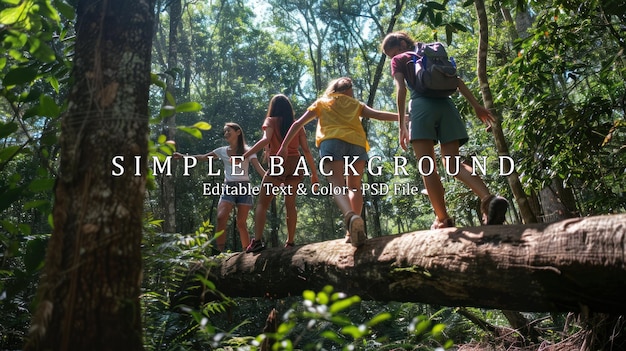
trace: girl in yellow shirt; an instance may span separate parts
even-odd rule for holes
[[[387,121],[397,121],[397,114],[376,110],[359,101],[354,98],[352,80],[346,76],[330,82],[323,96],[316,100],[299,119],[294,122],[285,137],[277,155],[286,156],[287,150],[286,146],[308,122],[317,117],[316,145],[320,152],[322,171],[333,189],[333,196],[336,203],[342,213],[347,231],[347,241],[356,247],[363,245],[366,239],[365,227],[364,222],[360,215],[363,205],[363,198],[361,186],[361,178],[368,159],[367,152],[370,148],[361,124],[361,117],[370,118]]]

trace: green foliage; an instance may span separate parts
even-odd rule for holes
[[[339,347],[343,350],[368,350],[374,348],[392,348],[401,345],[394,342],[389,344],[388,335],[380,334],[380,328],[392,320],[393,314],[385,311],[377,313],[370,318],[358,312],[361,299],[357,296],[348,296],[342,293],[334,291],[332,287],[328,286],[318,292],[310,291],[303,292],[303,300],[296,304],[284,314],[283,321],[278,327],[275,333],[265,333],[257,337],[252,345],[257,346],[267,340],[271,341],[273,350],[292,350],[296,349],[311,350],[320,350]],[[445,341],[443,347],[448,348],[452,346],[452,342],[443,337],[444,324],[432,323],[430,319],[422,315],[414,318],[408,327],[407,339],[400,344],[414,346],[431,343],[439,344],[438,340]],[[354,322],[350,313],[358,314],[361,321]]]
[[[506,128],[522,174],[522,180],[528,188],[541,188],[555,179],[559,179],[567,186],[580,189],[583,211],[587,214],[596,214],[623,210],[626,205],[623,194],[624,174],[622,165],[626,162],[626,155],[623,151],[626,144],[623,123],[626,109],[624,103],[626,70],[623,55],[622,38],[610,28],[619,24],[591,9],[582,13],[562,8],[547,8],[539,13],[535,27],[529,37],[517,42],[518,56],[500,73],[505,77],[498,102],[507,106]]]
[[[445,41],[449,46],[453,41],[453,34],[461,32],[468,32],[470,29],[468,25],[462,17],[458,16],[458,12],[448,9],[449,1],[446,0],[441,3],[430,1],[425,2],[416,8],[418,14],[415,20],[419,23],[423,23],[432,29],[433,35],[432,41],[443,41],[443,39],[439,37],[439,32],[438,28],[442,28],[445,35]],[[468,2],[462,6],[467,7],[470,3]]]
[[[30,304],[34,300],[37,278],[43,265],[45,249],[51,228],[52,191],[55,177],[54,171],[58,148],[58,120],[63,107],[61,95],[67,93],[62,85],[68,81],[70,63],[65,55],[72,52],[71,23],[74,17],[74,10],[62,1],[38,0],[19,1],[3,0],[0,4],[0,41],[2,45],[0,56],[0,162],[0,316],[0,349],[20,349],[23,343],[23,338],[30,323]]]
[[[213,315],[225,312],[234,302],[216,290],[214,284],[201,273],[189,274],[194,265],[207,260],[207,254],[213,253],[212,238],[213,226],[207,221],[191,235],[164,233],[159,232],[160,221],[149,215],[145,220],[145,234],[143,239],[145,271],[157,273],[145,277],[143,288],[142,301],[145,330],[145,347],[149,350],[171,350],[194,349],[203,344],[213,345],[221,341],[222,336],[208,320]],[[199,285],[207,296],[215,296],[219,299],[202,304],[200,309],[191,308],[198,302],[184,297],[188,295],[200,295],[195,290]]]
[[[37,279],[43,263],[43,259],[49,235],[18,235],[19,231],[10,224],[3,221],[4,228],[10,228],[5,232],[0,231],[0,247],[2,251],[0,258],[0,317],[0,349],[19,349],[22,345],[23,341],[31,316],[29,312],[31,304],[35,297]],[[28,227],[23,225],[21,230],[28,232]]]
[[[55,36],[64,37],[69,33],[66,26],[74,17],[73,10],[61,1],[35,0],[17,2],[4,0],[0,7],[0,37],[4,50],[0,57],[0,68],[2,76],[0,111],[0,175],[0,213],[6,214],[2,226],[10,232],[17,233],[10,228],[17,228],[24,234],[29,226],[19,219],[18,211],[25,210],[30,214],[34,210],[42,211],[42,215],[47,216],[51,207],[49,194],[53,184],[53,175],[50,171],[56,157],[57,123],[61,110],[59,82],[67,81],[69,73],[69,63],[60,51],[71,50],[71,39],[62,45]]]

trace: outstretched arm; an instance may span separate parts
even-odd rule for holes
[[[384,121],[398,121],[398,115],[394,113],[387,112],[374,109],[366,105],[365,105],[362,112],[362,116],[367,118],[371,118]]]
[[[293,123],[284,138],[280,148],[277,154],[282,156],[286,156],[287,147],[292,140],[297,136],[299,131],[310,121],[316,117],[315,112],[307,110],[300,118]]]
[[[301,148],[305,157],[305,159],[311,171],[311,182],[314,184],[319,183],[319,180],[316,166],[311,152],[309,147],[307,138],[304,132],[299,133],[300,145]]]
[[[271,136],[273,132],[273,128],[268,126],[264,130],[263,137],[259,140],[243,154],[244,158],[249,158],[252,154],[256,154],[268,144],[269,144]]]
[[[481,105],[469,89],[461,78],[458,78],[458,88],[460,93],[467,99],[470,104],[474,109],[476,113],[478,118],[484,123],[490,126],[495,122],[495,118],[490,111]]]

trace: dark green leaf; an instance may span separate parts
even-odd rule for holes
[[[429,19],[430,23],[436,26],[435,24],[436,22],[436,17],[434,11],[432,11],[429,7],[428,14],[427,12]]]
[[[75,16],[75,12],[74,8],[63,1],[57,0],[54,1],[54,6],[59,12],[63,16],[67,19],[72,20],[73,20]]]
[[[60,113],[60,108],[52,98],[46,95],[41,95],[40,98],[40,106],[39,113],[41,116],[54,117],[58,117]]]
[[[10,122],[5,124],[1,122],[0,123],[0,139],[8,137],[10,135],[18,129],[18,125],[14,122]]]
[[[37,78],[38,70],[33,67],[17,67],[10,70],[5,76],[3,81],[3,85],[8,86],[29,83],[35,80],[36,76]]]
[[[25,187],[9,188],[5,187],[0,189],[0,212],[8,208],[15,202],[19,199],[24,191]]]
[[[458,22],[452,22],[448,24],[453,27],[456,30],[464,32],[469,32],[469,28],[468,28],[464,25]]]
[[[427,8],[423,8],[419,15],[417,19],[417,22],[423,22],[424,18],[426,17],[427,13],[432,12]]]
[[[48,241],[47,237],[38,237],[28,241],[26,245],[26,251],[24,257],[24,262],[27,272],[32,273],[42,267],[44,263],[45,253]]]
[[[0,161],[5,160],[7,160],[14,156],[21,148],[19,145],[15,145],[0,149]]]
[[[429,8],[440,11],[444,11],[446,10],[446,6],[442,4],[432,1],[430,1],[425,4]]]
[[[34,179],[29,185],[29,190],[33,192],[47,192],[53,189],[55,181],[54,179]]]
[[[437,12],[435,16],[434,26],[437,27],[441,26],[443,21],[443,14],[441,12]]]
[[[43,42],[40,42],[36,49],[30,52],[35,56],[35,57],[41,61],[46,63],[53,62],[55,59],[55,53],[50,47],[50,46]]]
[[[34,208],[38,208],[45,207],[49,205],[50,205],[50,201],[46,200],[36,200],[28,202],[24,205],[24,210],[29,210]]]
[[[446,44],[449,45],[452,43],[453,35],[454,28],[450,25],[446,25],[445,29],[446,33]]]

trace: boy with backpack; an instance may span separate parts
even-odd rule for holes
[[[503,197],[492,195],[480,177],[473,174],[473,170],[469,164],[457,162],[460,146],[468,141],[468,135],[458,110],[449,96],[458,90],[469,102],[474,109],[479,119],[488,125],[496,121],[493,115],[479,103],[465,84],[456,74],[454,64],[450,62],[441,44],[429,45],[417,43],[405,32],[392,32],[385,37],[381,46],[383,52],[391,61],[391,71],[396,88],[396,100],[398,113],[400,145],[405,151],[409,140],[419,163],[425,159],[433,163],[435,158],[434,146],[439,142],[444,166],[481,198],[482,224],[503,224],[509,204]],[[439,174],[435,171],[422,176],[426,190],[436,216],[431,229],[454,227],[454,222],[447,212],[444,196],[444,191]],[[410,136],[405,116],[407,90],[410,94],[410,117],[411,127]],[[450,161],[455,164],[446,164]]]

